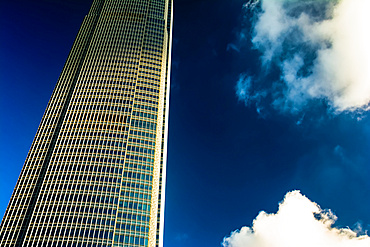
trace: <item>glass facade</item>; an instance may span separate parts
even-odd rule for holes
[[[94,0],[91,8],[83,22],[46,109],[4,216],[0,230],[0,246],[74,246],[79,247],[104,246],[163,246],[163,220],[166,160],[172,16],[172,0]]]

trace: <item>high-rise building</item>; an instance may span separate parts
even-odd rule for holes
[[[46,109],[20,175],[1,224],[0,235],[0,246],[31,246],[35,247],[52,246],[100,247],[111,246],[162,246],[163,238],[163,224],[169,92],[172,16],[172,0],[94,0],[90,10],[82,24]]]

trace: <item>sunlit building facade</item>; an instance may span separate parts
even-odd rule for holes
[[[31,147],[1,224],[0,233],[0,246],[71,246],[75,247],[140,246],[163,246],[163,224],[169,92],[169,79],[171,47],[172,13],[173,3],[169,0],[94,0],[90,10],[83,22],[51,97]]]

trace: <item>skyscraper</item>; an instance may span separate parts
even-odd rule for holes
[[[163,224],[168,114],[172,16],[172,0],[94,0],[90,10],[82,24],[44,114],[2,221],[0,229],[0,246],[163,246]]]

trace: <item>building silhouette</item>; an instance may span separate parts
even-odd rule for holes
[[[11,198],[0,227],[0,246],[71,246],[75,247],[138,246],[163,246],[163,224],[168,114],[172,18],[172,0],[94,0],[88,14],[84,19],[46,109]]]

